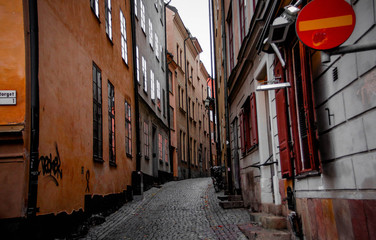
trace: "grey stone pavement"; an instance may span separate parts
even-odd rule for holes
[[[205,239],[209,240],[220,239],[248,239],[238,228],[236,224],[250,223],[250,217],[246,209],[222,209],[219,205],[217,196],[223,195],[223,192],[215,193],[211,178],[199,178],[179,181],[169,182],[165,184],[160,188],[153,188],[146,192],[142,200],[127,203],[116,212],[108,216],[103,224],[91,228],[88,233],[83,239],[88,240],[95,239],[112,239],[116,240],[125,239],[131,240],[136,239],[166,239],[178,240]]]

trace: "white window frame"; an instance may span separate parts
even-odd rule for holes
[[[136,46],[136,65],[137,73],[136,78],[137,76],[137,82],[140,83],[140,68],[139,57],[139,53],[138,46]]]
[[[135,12],[135,16],[138,17],[138,0],[135,0],[134,2],[135,10],[134,8]]]
[[[105,27],[107,35],[112,42],[112,15],[111,4],[111,0],[105,0],[105,12],[106,16],[105,18],[106,20]]]
[[[122,57],[125,63],[128,64],[128,55],[127,46],[126,29],[126,21],[124,16],[121,10],[120,11],[120,15],[121,39],[121,49]]]
[[[151,95],[150,95],[152,100],[155,100],[155,85],[154,78],[154,74],[153,70],[150,70],[150,76],[151,84],[150,82]]]
[[[149,42],[152,49],[153,49],[153,44],[154,46],[153,39],[153,25],[151,20],[149,17]]]
[[[155,53],[158,60],[160,59],[159,56],[160,58],[159,54],[160,56],[159,51],[159,41],[157,33],[155,33]]]
[[[147,70],[146,61],[144,57],[142,55],[142,64],[143,80],[143,86],[144,84],[143,88],[146,93],[147,93],[148,86],[147,85]]]
[[[145,8],[142,0],[140,1],[141,15],[141,28],[145,34],[145,27],[146,29],[145,22]]]

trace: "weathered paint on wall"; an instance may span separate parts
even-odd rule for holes
[[[0,105],[0,127],[3,125],[12,125],[25,123],[25,108],[26,94],[25,90],[26,86],[25,76],[25,47],[24,24],[23,2],[19,0],[14,1],[0,0],[0,29],[1,33],[0,40],[0,90],[16,90],[17,96],[17,104],[13,106],[8,106]]]
[[[25,51],[26,47],[25,30],[28,26],[24,25],[29,21],[25,18],[23,0],[10,1],[6,0],[0,0],[0,29],[1,33],[0,38],[0,90],[16,90],[17,98],[17,104],[10,106],[0,105],[0,219],[9,218],[24,217],[26,210],[27,184],[27,162],[24,155],[27,141],[25,130],[26,106],[26,66]]]
[[[135,132],[132,49],[130,21],[130,1],[112,0],[112,41],[107,37],[105,29],[105,17],[103,1],[99,1],[99,12],[100,23],[91,9],[89,1],[72,1],[66,2],[46,0],[38,1],[39,29],[39,51],[40,56],[39,69],[40,103],[40,146],[39,150],[40,168],[37,205],[40,209],[39,215],[54,213],[65,212],[69,213],[84,208],[85,195],[104,195],[120,193],[127,189],[127,185],[131,185],[131,173],[135,170],[136,160],[126,155],[125,144],[125,100],[132,105],[132,157],[136,154]],[[102,80],[102,95],[103,163],[93,161],[93,81],[92,72],[93,62],[100,68]],[[115,91],[115,130],[116,166],[109,166],[108,92],[108,80],[113,84]],[[128,64],[124,63],[121,54],[120,8],[126,18],[127,28],[127,40]]]
[[[375,230],[376,200],[362,200],[340,199],[311,199],[303,198],[301,199],[297,199],[297,211],[301,214],[304,236],[306,240],[315,239],[376,239]]]

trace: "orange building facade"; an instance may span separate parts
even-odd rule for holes
[[[131,1],[109,0],[69,2],[57,1],[2,1],[0,6],[6,14],[1,14],[1,21],[4,35],[10,37],[1,39],[0,69],[0,91],[15,90],[17,94],[16,105],[0,105],[0,199],[0,219],[6,219],[37,215],[68,213],[86,209],[88,201],[95,196],[121,195],[130,189],[132,172],[136,170],[135,153],[135,132],[134,107],[132,38],[131,31]]]

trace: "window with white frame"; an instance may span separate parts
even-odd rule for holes
[[[157,104],[159,109],[161,109],[161,99],[160,88],[160,84],[159,80],[156,80],[157,90],[156,88],[157,94]]]
[[[105,27],[107,35],[108,36],[111,41],[112,39],[112,19],[111,4],[111,0],[105,0]]]
[[[153,25],[151,21],[151,19],[149,19],[149,42],[151,47],[153,48]]]
[[[90,4],[91,8],[95,14],[98,19],[99,19],[99,5],[98,1],[100,0],[90,0]]]
[[[154,100],[155,100],[155,88],[154,77],[154,73],[151,69],[150,71],[150,75],[151,83],[150,87],[151,91],[151,99]]]
[[[131,105],[126,100],[125,103],[125,144],[126,152],[127,156],[132,157],[132,135],[131,116]]]
[[[124,16],[121,10],[120,9],[120,13],[121,33],[121,47],[122,57],[125,63],[128,64],[127,47],[126,29],[126,21]]]
[[[142,0],[140,1],[141,17],[141,27],[144,33],[145,33],[145,8]]]
[[[137,80],[137,82],[140,83],[140,71],[139,64],[140,66],[139,61],[139,53],[138,46],[136,46],[136,64],[137,74],[136,72],[137,76],[136,74]]]
[[[158,60],[159,60],[159,40],[157,35],[155,32],[155,53]]]
[[[135,0],[134,3],[135,10],[134,8],[135,12],[135,15],[137,18],[138,14],[138,0]]]
[[[143,80],[143,88],[146,93],[147,93],[147,74],[146,65],[146,61],[144,57],[142,55],[142,64]]]

